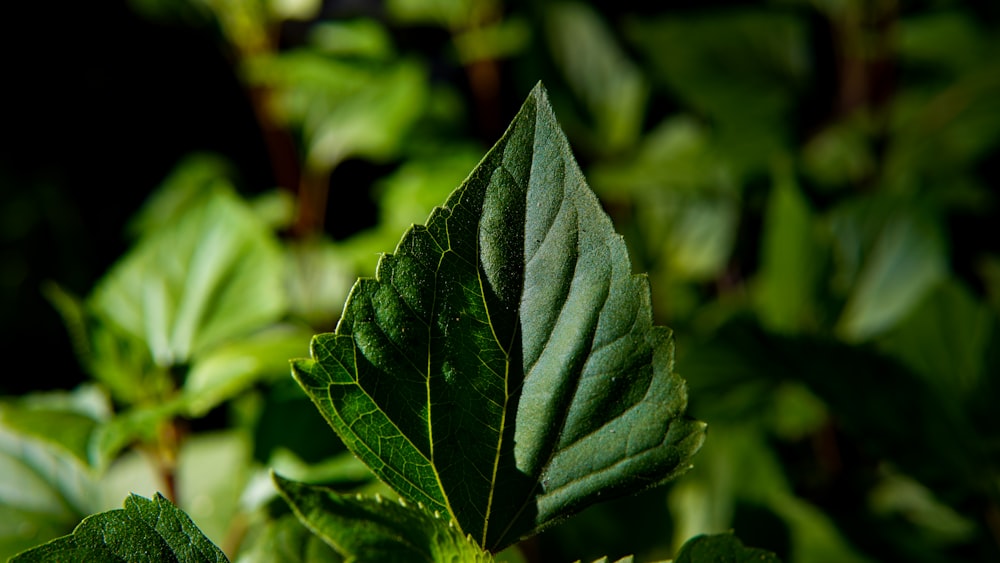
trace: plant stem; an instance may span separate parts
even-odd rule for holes
[[[172,418],[160,424],[157,433],[157,439],[154,450],[154,459],[159,475],[164,486],[163,495],[175,504],[178,503],[176,476],[177,466],[177,459],[183,432],[179,418]]]

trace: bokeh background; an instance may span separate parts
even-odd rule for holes
[[[1000,212],[1000,5],[994,2],[863,0],[528,2],[492,0],[135,0],[97,3],[16,3],[5,10],[0,49],[0,344],[7,359],[0,391],[10,401],[94,382],[109,389],[94,424],[150,406],[80,352],[112,307],[101,295],[121,289],[107,272],[207,193],[231,193],[268,219],[282,295],[265,318],[311,332],[332,329],[353,279],[373,272],[378,252],[390,252],[404,229],[442,201],[500,135],[535,82],[542,80],[585,173],[629,245],[636,271],[650,275],[656,319],[676,331],[678,371],[689,381],[690,413],[711,425],[694,470],[674,484],[590,510],[526,544],[528,560],[574,560],[636,553],[641,561],[667,557],[692,534],[733,530],[745,543],[774,551],[787,561],[987,561],[1000,559],[1000,423],[994,407],[1000,396]],[[307,468],[337,455],[337,445],[317,447],[301,429],[323,428],[317,417],[291,420],[304,399],[279,376],[261,370],[202,407],[184,407],[187,432],[232,444],[231,467],[273,466],[282,454]],[[209,487],[185,507],[230,554],[248,557],[269,524],[237,501],[254,474],[246,468],[225,493]],[[31,532],[0,531],[0,546],[28,547],[120,497],[73,504]],[[171,365],[166,381],[183,389],[200,352],[160,350],[137,339],[141,365]],[[108,470],[98,481],[156,483],[141,470],[119,463],[127,447],[106,449]],[[14,499],[0,495],[6,519],[25,518]],[[193,475],[210,463],[192,453]],[[143,444],[141,431],[120,442]],[[73,327],[73,314],[93,315]]]

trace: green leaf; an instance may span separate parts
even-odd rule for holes
[[[93,385],[83,385],[72,392],[51,392],[30,394],[13,400],[0,400],[0,425],[23,435],[61,448],[74,456],[83,464],[99,465],[98,461],[90,457],[90,448],[98,425],[111,417],[111,407],[109,399],[101,389]]]
[[[825,402],[843,434],[870,456],[889,461],[901,471],[916,478],[933,490],[958,498],[980,494],[989,489],[991,467],[985,455],[986,444],[980,439],[967,409],[955,399],[957,394],[931,384],[899,363],[866,347],[850,346],[841,342],[817,337],[781,336],[766,333],[758,327],[737,321],[723,326],[709,342],[691,347],[681,362],[681,369],[700,396],[708,396],[712,391],[746,382],[800,381]],[[929,457],[936,463],[927,464]]]
[[[712,425],[712,437],[699,455],[699,465],[685,479],[670,490],[669,501],[675,524],[675,539],[682,540],[696,535],[726,532],[740,523],[738,516],[741,507],[755,507],[758,514],[772,515],[752,522],[745,520],[734,532],[741,537],[783,538],[773,542],[779,546],[787,545],[786,555],[789,560],[806,563],[820,563],[829,561],[865,563],[869,560],[854,548],[830,516],[806,500],[795,495],[794,488],[760,424],[751,418],[723,423],[708,417]]]
[[[705,125],[687,116],[666,119],[646,136],[634,155],[620,161],[598,163],[592,170],[592,180],[596,188],[607,200],[634,210],[634,224],[639,235],[635,242],[640,251],[640,262],[662,270],[671,278],[700,281],[716,278],[728,262],[735,240],[739,220],[740,188],[731,166],[719,153],[716,140]]]
[[[773,153],[789,145],[795,101],[806,84],[812,68],[806,19],[792,10],[740,9],[691,11],[682,15],[673,14],[633,19],[628,27],[629,33],[637,48],[649,62],[653,80],[665,85],[686,107],[712,120],[727,154],[739,163],[739,170],[764,169]]]
[[[764,223],[761,253],[761,264],[755,287],[756,304],[763,324],[775,331],[791,332],[800,327],[810,318],[810,308],[817,285],[819,246],[813,234],[812,213],[794,178],[790,162],[784,160],[775,165],[774,182],[768,203]]]
[[[502,138],[467,179],[427,221],[405,233],[394,254],[381,257],[375,279],[360,279],[353,289],[336,332],[313,337],[312,359],[293,361],[293,374],[349,448],[403,497],[454,517],[461,530],[493,553],[593,503],[655,486],[686,471],[704,436],[704,424],[683,418],[687,395],[683,380],[672,372],[673,345],[670,329],[652,326],[647,278],[631,274],[627,249],[582,176],[549,104],[544,88],[536,87]]]
[[[162,380],[155,371],[150,368],[152,361],[148,348],[142,340],[121,330],[104,320],[83,301],[55,284],[49,284],[42,289],[46,296],[62,317],[75,351],[81,364],[90,375],[105,385],[116,400],[126,404],[136,403],[162,389]]]
[[[219,156],[211,153],[198,153],[187,156],[179,162],[151,195],[147,198],[142,207],[129,222],[127,231],[137,238],[163,228],[180,219],[187,212],[214,196],[215,191],[228,189],[228,180],[232,172],[227,162]]]
[[[393,61],[356,61],[331,57],[314,51],[297,50],[275,55],[260,56],[248,60],[245,69],[246,80],[253,85],[269,88],[274,91],[272,111],[279,120],[302,130],[306,147],[306,165],[314,171],[331,170],[346,158],[361,156],[373,159],[386,159],[397,155],[402,140],[424,108],[428,92],[424,68],[416,61],[405,59]]]
[[[253,530],[257,533],[246,541],[237,559],[237,563],[335,563],[343,560],[338,553],[302,524],[294,514],[286,513],[281,516],[262,524],[260,530]]]
[[[422,505],[415,506],[404,501],[393,502],[379,496],[343,495],[321,487],[307,485],[287,480],[274,475],[276,485],[301,521],[312,531],[352,561],[423,561],[431,563],[442,561],[487,562],[494,560],[490,554],[481,550],[471,538],[465,536],[446,516],[430,511]]]
[[[388,31],[376,20],[364,18],[349,20],[320,20],[312,28],[309,35],[310,42],[318,51],[333,56],[368,58],[378,60],[385,60],[391,58],[394,54],[394,49]]]
[[[217,562],[228,561],[221,550],[204,537],[188,516],[158,493],[152,500],[133,494],[126,499],[123,509],[117,509],[87,517],[77,526],[72,535],[62,537],[13,557],[11,563],[61,561],[132,561],[167,562]]]
[[[900,360],[942,391],[957,394],[975,393],[982,382],[988,378],[988,354],[999,319],[961,283],[954,279],[947,279],[932,290],[929,295],[912,313],[880,339],[880,347]]]
[[[582,3],[558,3],[548,6],[544,21],[549,48],[573,93],[585,106],[593,125],[592,135],[603,145],[596,148],[606,153],[627,148],[635,143],[641,132],[649,91],[649,87],[640,69],[629,59],[605,21],[594,8]],[[580,41],[580,37],[588,37],[587,41]]]
[[[130,336],[146,343],[154,360],[160,367],[186,363],[195,355],[227,340],[246,335],[275,321],[285,309],[279,249],[267,226],[230,189],[219,189],[199,203],[190,207],[174,222],[147,235],[103,279],[92,295],[90,305],[99,315]]]
[[[944,279],[947,269],[946,247],[940,226],[916,205],[876,199],[858,201],[840,208],[832,217],[832,227],[842,262],[849,278],[852,267],[859,268],[850,295],[838,322],[837,330],[847,340],[859,341],[868,339],[888,330],[913,310],[935,285]],[[867,239],[874,241],[861,262]],[[879,211],[891,209],[889,216],[880,216]],[[895,203],[897,208],[888,208]]]
[[[49,437],[41,440],[37,435],[24,433],[8,425],[10,420],[18,418],[18,413],[9,413],[4,405],[0,410],[0,500],[0,560],[4,560],[15,553],[68,532],[85,515],[98,508],[99,497],[94,478],[81,458],[63,443],[66,439]]]
[[[718,534],[716,535],[698,536],[687,541],[678,554],[675,563],[697,563],[701,562],[724,563],[747,563],[755,562],[769,563],[778,563],[779,559],[772,553],[762,549],[745,547],[733,534]]]
[[[185,380],[182,397],[187,416],[202,417],[216,406],[233,397],[261,379],[275,379],[280,374],[287,378],[287,358],[301,352],[306,329],[292,325],[276,325],[240,340],[235,340],[219,346],[204,355],[193,364]]]

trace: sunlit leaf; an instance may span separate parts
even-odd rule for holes
[[[83,369],[107,388],[115,399],[125,404],[133,404],[163,389],[164,378],[152,366],[153,362],[149,348],[140,338],[114,326],[88,307],[85,301],[71,294],[56,284],[49,284],[43,288],[46,296],[63,318],[72,344]]]
[[[464,534],[494,552],[593,503],[651,487],[684,472],[703,439],[704,424],[683,417],[687,397],[683,380],[672,372],[671,331],[652,325],[648,282],[633,274],[625,245],[584,180],[540,86],[534,90],[506,133],[469,177],[427,221],[406,233],[394,253],[381,258],[375,279],[358,280],[336,332],[313,338],[312,359],[293,362],[294,375],[350,449],[403,497],[452,516]]]
[[[190,562],[221,562],[228,561],[224,554],[201,533],[188,516],[158,493],[152,500],[136,495],[127,498],[123,508],[89,516],[78,525],[72,535],[62,537],[18,555],[10,560],[15,563],[62,561],[107,561]]]
[[[91,458],[91,446],[97,426],[111,416],[111,406],[107,396],[97,386],[85,385],[71,392],[51,392],[26,395],[14,400],[0,402],[0,425],[23,435],[61,448],[85,464],[99,465],[99,461]]]
[[[187,210],[179,220],[150,234],[139,242],[101,281],[90,299],[90,305],[101,317],[145,344],[158,365],[167,366],[189,362],[195,355],[229,339],[246,335],[274,321],[283,313],[285,305],[278,247],[269,230],[231,190],[220,190],[204,202]]]
[[[246,78],[250,83],[274,90],[270,110],[279,121],[302,130],[305,138],[306,165],[317,170],[330,170],[348,157],[359,156],[375,159],[384,159],[395,155],[406,133],[423,109],[428,90],[424,69],[414,60],[374,61],[361,62],[330,57],[310,50],[298,50],[280,54],[256,57],[246,63]]]
[[[208,411],[239,393],[260,380],[273,380],[282,375],[287,376],[287,361],[282,360],[301,353],[303,335],[308,333],[306,328],[290,325],[276,325],[260,332],[219,346],[206,353],[193,364],[185,380],[181,397],[187,415],[194,417],[204,416]]]
[[[96,509],[100,499],[95,484],[95,479],[77,447],[67,447],[76,442],[77,434],[71,430],[69,436],[50,436],[47,440],[31,435],[44,430],[37,429],[31,434],[26,434],[8,426],[7,419],[20,419],[19,412],[9,412],[7,406],[0,406],[0,515],[0,559],[4,559],[18,552],[71,531],[83,516]],[[65,418],[56,419],[60,422],[67,422]]]

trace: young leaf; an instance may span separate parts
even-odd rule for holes
[[[653,327],[647,278],[631,274],[627,249],[582,176],[541,86],[535,88],[505,134],[443,206],[433,211],[425,226],[415,226],[403,236],[394,254],[381,257],[375,279],[360,279],[350,295],[336,333],[315,336],[311,347],[312,359],[293,361],[293,374],[349,448],[403,497],[448,514],[481,546],[494,552],[600,500],[617,497],[659,484],[685,471],[703,439],[704,424],[683,418],[687,395],[683,380],[672,372],[672,335],[667,328]]]
[[[228,561],[223,552],[202,534],[187,515],[158,493],[152,500],[134,494],[126,499],[123,509],[116,509],[87,517],[77,526],[72,535],[62,537],[11,558],[11,563],[21,563],[53,561],[131,561],[168,562],[219,562]]]
[[[169,366],[191,362],[196,356],[224,342],[245,336],[276,321],[285,311],[281,255],[276,241],[268,228],[232,190],[221,187],[184,212],[177,220],[143,237],[129,253],[115,265],[94,290],[88,304],[98,316],[129,336],[145,343],[158,366]]]
[[[414,506],[403,501],[397,502],[387,500],[379,496],[372,497],[339,494],[331,490],[287,480],[275,475],[274,479],[277,487],[299,518],[307,527],[351,561],[421,561],[432,563],[440,561],[489,562],[493,560],[490,554],[483,551],[459,530],[448,517],[430,511],[421,505]]]

